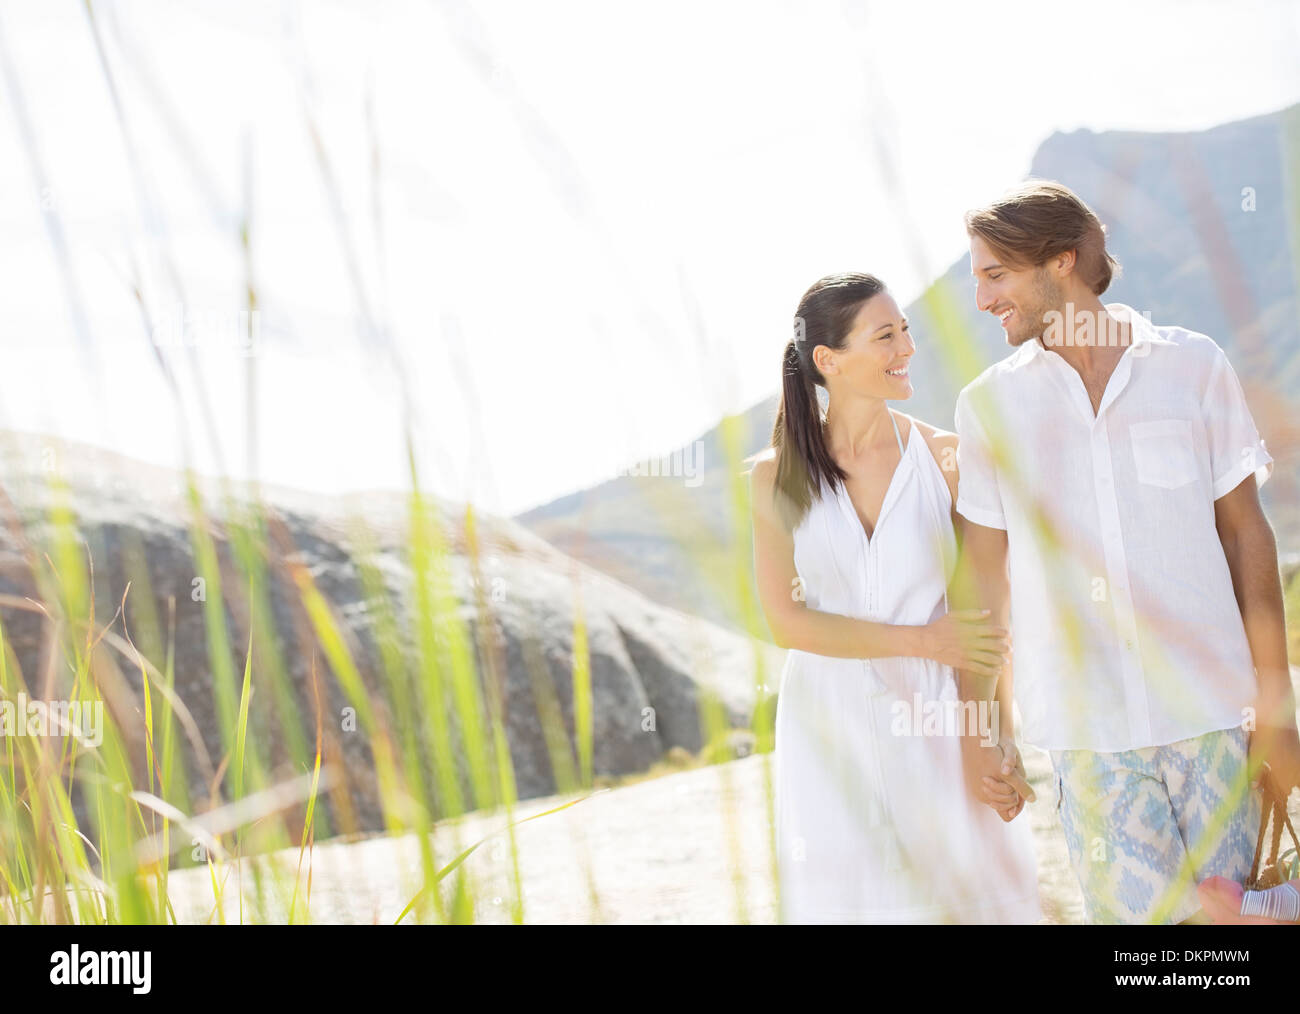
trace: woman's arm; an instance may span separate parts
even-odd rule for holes
[[[808,608],[794,563],[793,538],[780,522],[771,496],[777,467],[772,459],[758,460],[751,473],[751,500],[753,521],[755,574],[761,606],[777,646],[838,658],[923,657],[969,667],[974,671],[993,676],[1000,665],[1002,648],[996,631],[981,621],[978,611],[951,613],[928,625],[900,625],[874,622]]]

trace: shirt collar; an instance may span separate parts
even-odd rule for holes
[[[1117,303],[1104,304],[1107,312],[1118,319],[1130,323],[1132,331],[1130,347],[1135,349],[1145,345],[1172,345],[1176,343],[1160,334],[1149,320],[1126,304]],[[1039,339],[1035,338],[1022,344],[1017,350],[1010,365],[1012,369],[1018,368],[1037,358],[1047,354],[1048,350],[1044,347]]]
[[[1131,323],[1133,334],[1131,343],[1133,347],[1149,344],[1156,345],[1177,345],[1174,341],[1161,335],[1147,317],[1138,313],[1131,307],[1122,303],[1105,304],[1107,311],[1118,319]]]

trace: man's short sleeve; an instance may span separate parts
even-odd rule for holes
[[[1221,348],[1216,345],[1214,362],[1201,408],[1210,448],[1213,499],[1217,500],[1233,490],[1253,472],[1261,486],[1273,472],[1273,461],[1259,435],[1235,371]]]
[[[958,496],[956,509],[962,516],[979,525],[1003,530],[1007,528],[1003,510],[996,469],[986,434],[969,402],[969,386],[958,395],[954,412],[955,425],[958,436],[957,462],[958,470]]]

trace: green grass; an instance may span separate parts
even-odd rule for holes
[[[202,621],[206,684],[216,722],[218,749],[211,756],[177,687],[176,601],[160,617],[144,547],[138,543],[123,557],[130,581],[122,602],[96,602],[93,555],[81,541],[70,497],[56,495],[48,515],[29,531],[33,597],[0,596],[0,698],[37,697],[37,674],[21,673],[9,631],[15,616],[38,617],[59,694],[105,708],[104,740],[95,746],[69,737],[0,737],[0,921],[7,923],[175,923],[167,884],[175,870],[206,870],[213,891],[209,921],[265,922],[283,910],[292,924],[312,923],[311,857],[316,841],[359,834],[355,782],[366,773],[348,769],[328,702],[341,693],[352,713],[374,776],[384,833],[417,835],[420,876],[405,907],[385,915],[393,922],[471,923],[481,900],[468,860],[487,839],[461,841],[459,818],[472,811],[501,813],[509,866],[511,921],[527,923],[515,815],[518,793],[505,722],[505,662],[483,576],[481,517],[468,505],[455,533],[447,530],[419,475],[411,396],[377,285],[367,286],[359,246],[382,248],[380,221],[372,219],[369,239],[347,218],[337,172],[304,88],[302,112],[362,327],[359,336],[402,384],[404,429],[392,436],[405,450],[410,482],[403,555],[411,570],[411,586],[394,593],[386,586],[375,540],[360,517],[351,519],[353,556],[376,648],[371,659],[357,656],[339,610],[301,562],[287,561],[287,532],[257,496],[237,500],[224,482],[218,502],[206,503],[191,467],[193,440],[221,443],[206,395],[191,409],[176,386],[180,353],[153,345],[161,371],[176,395],[174,424],[183,437],[189,547],[194,575],[203,578]],[[574,716],[569,728],[537,637],[523,644],[524,661],[560,804],[524,820],[541,819],[577,804],[598,790],[728,761],[736,755],[724,706],[700,680],[701,751],[671,750],[646,772],[613,777],[596,772],[594,673],[581,580],[574,574],[569,684]],[[698,544],[697,575],[752,639],[755,705],[746,743],[760,755],[772,751],[776,673],[767,672],[759,646],[767,630],[752,582],[749,488],[742,471],[741,418],[723,420],[728,536]],[[86,2],[86,18],[136,190],[146,202],[151,192],[134,142],[137,111],[123,103],[115,39]],[[964,382],[980,367],[950,291],[939,283],[925,293],[940,361]],[[258,225],[249,193],[240,207],[228,209],[245,269],[242,309],[257,310],[261,285],[252,264]],[[739,826],[748,815],[725,812],[734,922],[755,918],[742,878]],[[1300,660],[1300,572],[1285,590],[1291,660]],[[283,630],[272,608],[274,587],[290,587],[299,629]],[[153,342],[151,307],[135,267],[129,281],[141,315],[143,341]],[[474,576],[472,601],[462,602],[451,581],[453,557],[460,554]],[[283,852],[296,856],[292,870],[268,872],[241,859]],[[311,671],[311,713],[293,693],[294,660]],[[68,260],[58,252],[74,320],[86,321]],[[162,229],[157,256],[179,293],[181,274]],[[34,179],[44,181],[33,131],[21,134]],[[257,404],[258,358],[248,357],[245,404]],[[774,831],[772,765],[764,764],[765,818]],[[586,875],[592,921],[601,919],[601,895],[589,868]],[[1001,453],[1015,429],[1004,419],[992,432]],[[1068,542],[1043,519],[1042,538],[1058,548]],[[451,829],[452,846],[436,852],[434,829]],[[226,553],[212,534],[218,516],[226,529]],[[256,448],[257,420],[250,415],[243,435]],[[12,102],[22,124],[29,125],[20,91]],[[776,880],[775,837],[767,841],[771,875]],[[1077,645],[1078,629],[1060,633]]]
[[[205,391],[191,410],[176,384],[183,353],[152,345],[160,370],[176,394],[174,423],[182,437],[190,555],[199,579],[205,668],[219,745],[210,756],[187,703],[177,691],[176,601],[156,606],[147,554],[137,538],[124,560],[131,583],[109,619],[95,597],[94,566],[68,498],[57,501],[30,548],[35,597],[0,601],[0,696],[34,695],[18,668],[6,627],[15,610],[40,615],[53,671],[69,675],[57,692],[105,706],[104,740],[94,747],[64,738],[0,737],[0,919],[6,922],[171,923],[168,879],[176,869],[207,868],[212,890],[211,921],[265,922],[273,906],[295,924],[312,921],[310,871],[315,841],[360,832],[354,783],[368,773],[348,769],[327,703],[339,691],[352,711],[375,779],[385,833],[415,832],[420,843],[420,888],[395,920],[464,923],[475,919],[475,886],[463,861],[478,845],[454,840],[450,855],[435,854],[433,829],[474,811],[502,812],[510,857],[512,921],[526,921],[515,828],[517,790],[504,721],[505,654],[486,632],[494,629],[482,578],[478,517],[471,506],[462,518],[466,560],[475,576],[476,643],[451,582],[451,536],[421,486],[409,403],[400,434],[411,469],[404,554],[412,584],[394,593],[384,584],[374,542],[361,518],[352,519],[353,555],[374,637],[374,659],[357,658],[340,615],[303,564],[286,560],[292,540],[256,493],[237,499],[223,478],[219,503],[205,502],[189,464],[195,439],[222,444]],[[570,682],[574,728],[566,727],[555,686],[536,645],[525,645],[526,662],[557,789],[576,803],[599,787],[593,739],[596,719],[585,617],[575,574]],[[346,216],[335,167],[306,91],[302,112],[366,334],[400,381],[407,375],[360,265],[358,230]],[[124,98],[121,51],[127,44],[87,1],[84,12],[134,183],[145,202],[152,200],[135,140],[137,111]],[[253,255],[257,233],[250,190],[232,214],[245,272],[244,308],[253,313],[261,302]],[[291,686],[289,651],[311,666],[312,713],[306,715]],[[298,630],[280,629],[272,607],[273,585],[292,589]],[[296,868],[286,877],[240,859],[284,850],[297,853]],[[151,305],[133,262],[130,283],[143,323],[142,341],[155,342]],[[164,272],[179,287],[182,276],[164,231],[157,248]],[[256,354],[246,360],[247,406],[257,403],[258,365]],[[74,318],[89,321],[64,258]],[[26,156],[40,170],[36,129],[22,133]],[[249,448],[257,447],[257,419],[249,414],[244,431]],[[600,913],[599,893],[588,877],[593,915]],[[212,534],[217,517],[225,528],[225,546]],[[705,705],[711,729],[717,724],[716,707]],[[15,107],[29,126],[20,92]]]

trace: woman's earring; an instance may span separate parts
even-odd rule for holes
[[[828,408],[829,402],[829,393],[825,387],[819,385],[815,388],[819,406],[823,412]]]

